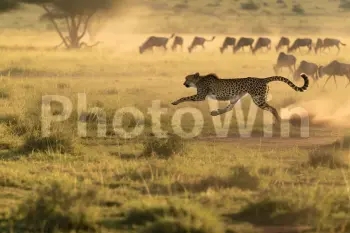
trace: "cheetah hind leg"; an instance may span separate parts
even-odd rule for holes
[[[227,112],[233,109],[235,105],[246,93],[243,94],[235,96],[230,100],[230,104],[224,108],[215,110],[210,113],[213,116],[217,116]]]
[[[268,111],[272,113],[275,119],[274,124],[278,123],[278,125],[281,121],[281,119],[276,109],[268,104],[267,102],[266,104],[266,98],[261,96],[255,96],[257,97],[253,97],[253,101],[257,106],[263,110],[264,110]]]

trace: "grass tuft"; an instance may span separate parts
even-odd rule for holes
[[[297,14],[302,15],[306,14],[305,13],[305,11],[303,7],[299,4],[294,4],[296,5],[293,5],[292,11]]]
[[[73,187],[56,182],[55,182],[47,186],[39,188],[35,195],[31,196],[20,204],[17,208],[13,210],[11,217],[15,223],[15,226],[19,227],[24,226],[32,232],[45,232],[50,233],[60,231],[60,232],[83,231],[95,232],[97,229],[97,223],[99,214],[99,210],[96,205],[97,201],[97,192],[93,190],[79,191],[75,191]]]
[[[241,9],[246,10],[250,10],[255,11],[260,9],[260,5],[253,1],[254,0],[250,0],[246,2],[240,4]]]
[[[350,1],[341,1],[339,5],[339,8],[346,10],[350,10]]]
[[[31,153],[32,152],[58,153],[65,154],[77,154],[77,142],[74,137],[67,132],[58,131],[52,132],[51,136],[45,137],[42,136],[40,131],[35,131],[25,136],[25,140],[23,146],[23,151]]]
[[[169,232],[176,233],[185,232],[208,233],[224,233],[224,228],[223,224],[217,216],[202,207],[187,202],[185,203],[177,201],[168,201],[165,203],[159,203],[153,204],[147,203],[141,203],[135,204],[128,209],[125,213],[123,223],[129,225],[139,225],[143,226],[141,232],[144,233],[153,232],[151,233]]]
[[[0,90],[0,99],[8,99],[10,96],[10,92],[7,88],[1,87]]]
[[[176,135],[169,135],[168,138],[159,138],[152,136],[147,137],[143,142],[144,149],[142,155],[147,157],[152,156],[156,156],[162,158],[169,158],[173,156],[178,154],[182,154],[184,151],[184,144],[182,138]]]
[[[348,167],[347,162],[346,164],[345,158],[342,152],[341,151],[337,151],[325,150],[317,149],[310,152],[309,153],[309,157],[308,164],[312,167],[326,167],[332,169],[334,169]]]
[[[243,207],[241,211],[233,215],[233,219],[240,221],[246,221],[256,225],[288,225],[303,224],[307,224],[318,215],[318,211],[314,208],[308,207],[299,208],[295,205],[285,200],[266,198],[254,203],[249,203],[247,206]]]

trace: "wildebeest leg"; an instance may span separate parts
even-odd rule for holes
[[[300,45],[298,48],[301,55],[303,55],[302,51],[300,47]]]
[[[250,47],[251,51],[253,51],[253,46],[251,44]]]
[[[313,78],[314,82],[317,86],[318,88],[319,86],[317,77],[317,73],[315,73],[311,75],[313,76],[310,76]],[[315,74],[316,74],[316,78],[315,75]]]
[[[340,50],[339,44],[336,45],[336,46],[338,49],[337,56],[339,54]]]
[[[336,87],[337,88],[336,76],[334,74],[333,77]]]
[[[200,45],[202,46],[203,50],[205,50],[205,48],[204,44]]]
[[[327,79],[325,83],[324,84],[323,88],[324,88],[326,84],[330,79],[332,76],[330,75]]]
[[[292,73],[293,75],[294,72],[292,66],[287,67],[289,68],[291,74]]]
[[[348,84],[344,87],[346,88],[350,83],[350,74],[346,74],[347,80],[348,78]]]

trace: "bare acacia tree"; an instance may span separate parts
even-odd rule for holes
[[[82,42],[91,20],[93,16],[100,12],[107,11],[115,7],[119,7],[123,0],[22,0],[22,2],[40,5],[46,13],[41,16],[41,19],[49,20],[53,25],[56,31],[57,32],[66,48],[71,49],[77,49],[84,46],[88,46],[86,42]],[[64,25],[63,28],[58,25]],[[98,42],[94,44],[98,44]]]

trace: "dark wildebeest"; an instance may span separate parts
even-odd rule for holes
[[[320,53],[323,47],[323,40],[319,38],[318,38],[316,42],[315,49],[314,47],[315,53],[316,55],[318,51],[320,51]]]
[[[263,37],[259,37],[253,49],[252,48],[252,53],[255,54],[257,50],[259,50],[261,48],[266,47],[269,51],[271,48],[271,40],[268,38]]]
[[[171,49],[173,50],[171,51],[175,51],[178,46],[182,47],[181,48],[182,51],[183,47],[183,41],[184,41],[182,37],[178,36],[175,36]]]
[[[197,46],[202,46],[203,49],[205,49],[204,44],[206,42],[213,41],[215,38],[215,36],[211,37],[213,38],[209,40],[202,37],[199,37],[195,36],[191,44],[188,48],[189,53],[191,53],[194,47],[195,48]]]
[[[346,76],[349,82],[348,83],[346,86],[347,87],[350,83],[350,64],[343,63],[336,61],[338,60],[333,60],[332,62],[325,66],[320,66],[318,69],[319,76],[320,78],[325,75],[327,75],[329,76],[325,83],[323,87],[324,87],[331,77],[333,76],[336,86],[337,88],[336,77],[334,76]]]
[[[296,50],[297,49],[299,49],[300,52],[300,47],[307,47],[309,49],[309,53],[311,51],[312,47],[312,39],[308,38],[297,38],[294,42],[291,47],[288,48],[288,53],[289,53]]]
[[[278,52],[282,47],[286,46],[288,48],[290,44],[290,39],[286,37],[281,37],[278,44],[277,44],[276,48],[276,52]]]
[[[163,47],[165,51],[167,50],[166,46],[169,40],[175,36],[175,34],[173,34],[169,37],[161,37],[151,36],[139,47],[139,51],[141,55],[145,50],[153,50],[153,47]]]
[[[288,67],[291,73],[294,73],[292,72],[295,70],[296,58],[294,55],[286,54],[284,52],[280,52],[278,57],[277,60],[277,64],[274,65],[273,68],[276,75],[277,75],[280,70],[284,67]],[[293,70],[293,67],[295,69]]]
[[[346,44],[342,43],[340,40],[336,39],[329,38],[325,38],[323,41],[323,49],[329,48],[327,49],[330,50],[330,47],[336,46],[338,49],[338,53],[340,52],[340,48],[339,44],[344,45],[342,46],[346,46]]]
[[[236,38],[232,37],[226,37],[224,41],[222,46],[220,48],[220,52],[223,53],[225,49],[229,46],[232,46],[234,48],[236,42]]]
[[[317,64],[308,62],[303,60],[303,61],[300,62],[299,67],[295,70],[293,78],[296,80],[298,79],[301,73],[303,73],[307,74],[307,75],[312,77],[315,82],[317,82],[318,78],[318,66]]]
[[[243,47],[249,46],[252,51],[253,49],[253,47],[254,39],[252,38],[241,37],[237,43],[233,50],[234,53],[238,51],[238,50],[242,48],[243,50]]]

